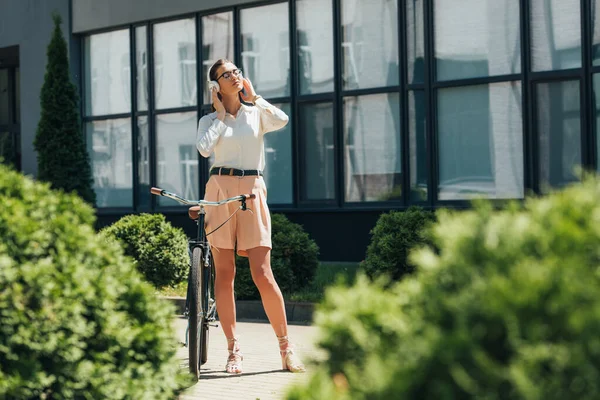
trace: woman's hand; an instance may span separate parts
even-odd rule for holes
[[[218,96],[218,92],[217,90],[213,88],[212,91],[212,100],[213,106],[215,109],[217,113],[217,118],[222,121],[224,120],[226,113],[225,109],[222,102],[221,101]]]
[[[243,91],[240,94],[243,101],[249,103],[254,104],[255,99],[256,95],[255,89],[254,89],[252,84],[248,78],[243,78],[243,84],[245,91],[245,96]]]

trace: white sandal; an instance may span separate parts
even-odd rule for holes
[[[280,353],[282,361],[282,369],[291,371],[295,373],[302,372],[306,372],[305,366],[294,352],[290,343],[288,336],[276,336],[279,342],[280,348]],[[284,345],[287,344],[287,347],[283,350],[281,350],[282,345]]]
[[[227,373],[238,374],[242,373],[242,368],[243,356],[240,351],[239,340],[235,338],[227,339],[228,343],[233,342],[233,346],[231,350],[228,349],[229,353],[225,369]]]

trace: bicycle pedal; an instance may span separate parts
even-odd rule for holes
[[[209,326],[214,327],[218,327],[218,324],[208,324]]]

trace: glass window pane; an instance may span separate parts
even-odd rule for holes
[[[303,147],[301,153],[304,168],[301,175],[302,182],[301,195],[301,200],[322,200],[335,199],[335,159],[334,126],[333,107],[332,103],[319,103],[315,104],[302,105],[300,109],[300,123],[299,132],[302,132]]]
[[[197,102],[195,19],[190,18],[182,20],[167,22],[154,25],[154,80],[156,109],[162,109],[179,107],[194,106]]]
[[[343,88],[347,90],[399,85],[398,31],[397,22],[398,16],[397,0],[344,0],[342,4],[342,31],[343,67]]]
[[[20,83],[20,68],[16,68],[15,71],[15,101],[14,103],[16,115],[15,114],[16,119],[16,123],[19,124],[20,123],[21,115],[21,104]]]
[[[290,60],[288,2],[240,10],[241,22],[241,33],[242,47],[241,56],[244,75],[250,79],[257,92],[266,98],[288,96],[290,92]]]
[[[291,204],[293,201],[293,181],[292,158],[292,141],[291,130],[292,124],[291,117],[290,104],[272,104],[285,112],[291,119],[284,128],[278,131],[270,132],[264,135],[265,159],[265,164],[264,177],[268,193],[268,204]]]
[[[406,11],[407,40],[408,78],[408,83],[424,83],[424,25],[423,0],[406,1],[407,13]]]
[[[198,173],[199,169],[198,161],[199,155],[196,148],[195,137],[197,112],[182,113],[164,114],[156,116],[157,121],[156,130],[157,155],[156,176],[157,186],[188,199],[199,199]],[[167,205],[171,206],[178,205],[175,201],[160,196],[158,205]]]
[[[591,3],[592,29],[593,34],[592,39],[592,53],[593,65],[600,65],[600,2],[597,0],[592,0]]]
[[[131,111],[130,49],[129,30],[125,29],[101,34],[92,35],[85,38],[85,109],[86,115],[103,115],[123,113],[127,113]]]
[[[234,60],[233,27],[233,12],[226,12],[202,17],[202,41],[202,53],[203,61],[202,78],[204,81],[204,91],[203,100],[204,104],[210,104],[211,100],[206,83],[208,71],[217,60],[223,58],[230,60]]]
[[[457,2],[453,0],[435,0],[434,15],[435,19],[435,52],[437,76],[438,80],[447,80],[501,75],[519,73],[521,63],[519,2],[512,0],[471,0]]]
[[[136,34],[136,73],[137,95],[137,107],[138,111],[146,111],[148,108],[148,59],[147,36],[147,30],[145,26],[136,27],[135,36]]]
[[[531,17],[532,67],[534,71],[558,70],[581,67],[581,45],[580,0],[547,0],[545,1],[531,1]]]
[[[438,93],[438,117],[439,177],[438,196],[439,200],[462,200],[477,197],[483,197],[495,199],[524,198],[524,173],[521,100],[521,82],[503,82],[494,84],[442,89]]]
[[[427,200],[428,190],[428,180],[429,170],[427,156],[427,143],[426,126],[425,103],[424,91],[409,91],[409,150],[410,184],[410,198],[411,202],[421,202]]]
[[[536,85],[537,97],[537,117],[539,148],[539,169],[541,190],[544,191],[548,185],[552,187],[560,187],[577,180],[574,169],[581,164],[580,90],[579,81],[564,81],[560,82],[542,83]]]
[[[390,93],[344,98],[344,128],[345,198],[346,202],[361,202],[395,200],[400,200],[402,193],[401,146],[399,108],[400,99],[398,93]]]
[[[145,207],[150,206],[150,201],[151,195],[149,191],[150,189],[150,145],[148,119],[147,115],[137,118],[137,152],[138,174],[138,180],[139,184],[138,193],[138,206]]]
[[[131,131],[131,122],[129,118],[119,119],[88,122],[86,126],[88,153],[90,157],[94,182],[94,188],[96,195],[96,204],[98,208],[107,207],[133,207],[133,185]]]
[[[12,118],[10,114],[10,91],[12,90],[9,86],[9,69],[0,69],[0,124],[13,124]]]
[[[333,57],[334,53],[333,38],[333,13],[331,0],[300,0],[296,1],[297,9],[296,19],[297,17],[298,66],[300,85],[300,94],[330,92],[334,90],[334,70]]]

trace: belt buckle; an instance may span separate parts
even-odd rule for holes
[[[221,176],[222,174],[222,168],[224,167],[219,167],[219,170],[218,175]]]
[[[245,171],[246,170],[242,169],[241,168],[242,174],[239,178],[240,179],[242,179],[245,175]]]

